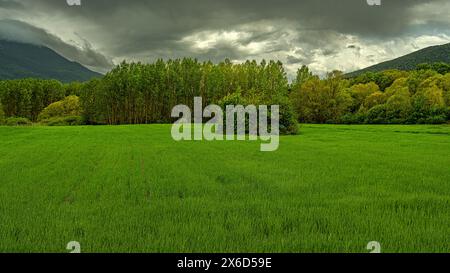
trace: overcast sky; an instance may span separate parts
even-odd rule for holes
[[[104,72],[124,59],[150,62],[158,58],[196,57],[201,60],[221,61],[226,58],[238,62],[248,59],[275,59],[283,62],[289,74],[293,75],[298,67],[304,64],[320,74],[336,69],[348,72],[412,52],[425,47],[450,42],[450,0],[382,0],[382,5],[378,7],[368,5],[366,0],[153,0],[81,0],[82,6],[69,6],[65,0],[0,0],[0,38],[33,43],[48,46],[66,57],[97,71]]]

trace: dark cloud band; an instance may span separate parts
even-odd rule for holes
[[[104,55],[112,56],[116,62],[122,59],[136,59],[148,61],[161,57],[170,58],[189,56],[218,61],[226,57],[231,59],[240,60],[251,58],[280,58],[289,65],[304,64],[314,64],[325,57],[332,58],[341,54],[362,54],[364,45],[356,43],[362,40],[380,44],[390,39],[396,40],[407,35],[419,35],[418,30],[425,32],[427,23],[432,23],[435,31],[444,33],[450,21],[449,14],[437,17],[420,9],[424,7],[438,7],[449,4],[447,0],[395,0],[383,1],[380,7],[369,6],[366,0],[210,0],[83,0],[81,7],[71,7],[63,0],[0,0],[0,17],[2,9],[14,9],[21,18],[9,18],[43,23],[34,27],[49,29],[54,33],[63,36],[68,32],[80,34],[87,41],[81,50],[75,51],[72,47],[62,46],[61,41],[55,42],[55,37],[49,38],[45,35],[47,43],[50,39],[54,47],[64,48],[73,58],[83,60],[84,64],[100,67],[106,67],[111,64]],[[40,19],[46,17],[67,23],[67,29],[61,29]],[[101,49],[103,55],[92,49],[91,44]],[[321,64],[316,64],[316,69],[329,69]],[[366,63],[361,61],[355,66],[361,66]],[[224,34],[236,33],[236,37]],[[351,69],[345,65],[342,69]]]

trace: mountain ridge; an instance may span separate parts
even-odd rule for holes
[[[4,40],[0,40],[0,80],[30,78],[55,79],[62,82],[85,81],[102,76],[101,74],[90,70],[77,62],[71,61],[49,48],[44,46]]]
[[[366,68],[351,72],[346,74],[347,76],[352,77],[357,76],[366,72],[379,72],[385,70],[393,69],[404,70],[414,70],[419,64],[428,63],[437,63],[439,62],[450,63],[450,43],[440,45],[427,47],[400,57],[374,65],[370,66]]]

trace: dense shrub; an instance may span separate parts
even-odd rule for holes
[[[280,109],[280,118],[279,122],[280,130],[280,134],[285,135],[294,135],[298,134],[299,127],[294,109],[289,99],[285,97],[279,97],[272,102],[272,104],[277,105],[279,105]]]
[[[362,124],[366,123],[367,117],[367,113],[366,113],[363,111],[355,113],[348,113],[341,117],[340,123],[347,124]]]
[[[8,126],[27,126],[32,125],[31,121],[29,119],[20,117],[10,117],[5,119],[4,124]]]
[[[447,116],[445,115],[438,115],[434,116],[431,116],[424,118],[419,119],[417,122],[419,124],[443,124],[447,122]]]
[[[4,113],[2,104],[0,102],[0,125],[4,123],[5,117],[5,113]]]
[[[444,107],[435,106],[430,108],[425,109],[421,109],[420,112],[414,113],[413,117],[415,118],[414,123],[423,124],[441,124],[445,123],[449,120],[448,117],[448,108]]]
[[[38,120],[42,122],[54,118],[73,116],[80,116],[82,112],[79,99],[77,96],[72,95],[67,97],[60,101],[51,104],[42,111],[39,115]]]
[[[56,117],[48,119],[43,122],[43,124],[50,126],[71,126],[82,125],[84,124],[83,119],[81,116],[67,116],[65,117]]]
[[[387,123],[387,107],[384,103],[383,105],[378,105],[370,109],[367,114],[367,123],[372,124],[383,124]]]
[[[298,123],[296,117],[296,115],[291,103],[287,97],[281,96],[270,99],[270,101],[265,101],[259,97],[251,96],[248,98],[243,97],[240,90],[225,97],[219,101],[219,105],[223,110],[225,116],[226,106],[229,105],[242,105],[245,107],[249,105],[254,105],[258,108],[258,105],[268,105],[268,120],[271,116],[271,105],[279,105],[279,126],[280,134],[285,135],[290,135],[298,133]],[[248,134],[249,123],[248,116],[246,116],[245,124],[246,126],[246,131]],[[237,130],[237,121],[234,126],[235,126],[234,130]],[[226,130],[226,123],[223,124]],[[226,118],[224,115],[224,120]]]

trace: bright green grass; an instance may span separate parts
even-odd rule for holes
[[[170,125],[149,126],[0,128],[0,252],[65,252],[67,241],[80,241],[83,252],[365,252],[368,241],[380,241],[384,252],[450,252],[450,126],[332,126],[304,125],[299,136],[282,137],[279,151],[269,153],[260,152],[258,142],[175,142],[170,138]]]

